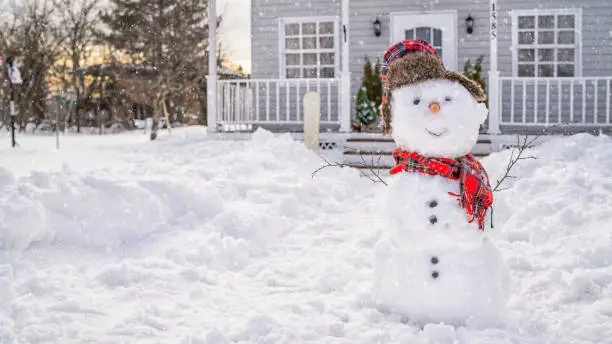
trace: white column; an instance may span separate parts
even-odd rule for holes
[[[499,126],[501,113],[500,110],[500,83],[499,79],[500,73],[498,70],[498,57],[497,52],[498,48],[497,31],[497,0],[490,0],[490,61],[488,102],[489,106],[488,131],[489,134],[500,134],[500,130]]]
[[[216,50],[217,39],[216,41],[217,33],[216,2],[216,0],[210,0],[208,3],[208,55],[209,59],[208,64],[207,91],[207,118],[208,132],[216,132],[217,105],[217,55]]]
[[[351,128],[351,79],[349,57],[350,57],[349,48],[349,34],[350,30],[349,21],[349,0],[342,0],[340,33],[342,48],[342,69],[340,85],[339,84],[340,90],[340,128],[341,132],[350,132]]]
[[[490,0],[490,71],[498,71],[498,57],[497,52],[498,48],[497,43],[497,0]]]

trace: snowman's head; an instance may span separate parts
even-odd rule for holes
[[[403,40],[390,47],[384,55],[382,73],[384,89],[381,120],[384,133],[392,130],[393,139],[402,148],[428,156],[455,158],[469,153],[477,141],[480,126],[485,120],[488,112],[485,106],[479,102],[486,100],[486,96],[479,84],[459,73],[446,70],[441,60],[429,43],[418,40]]]
[[[485,121],[488,113],[487,108],[478,102],[467,89],[457,82],[446,79],[433,79],[393,89],[391,100],[391,120],[393,128],[392,137],[399,147],[428,156],[455,158],[469,153],[477,142],[480,125]]]

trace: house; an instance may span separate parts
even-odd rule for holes
[[[483,71],[489,97],[489,116],[484,139],[494,143],[493,149],[499,149],[502,138],[514,138],[516,132],[534,133],[557,124],[564,124],[549,131],[607,131],[611,128],[612,36],[612,1],[608,0],[379,0],[252,0],[252,75],[249,81],[217,81],[214,75],[209,78],[209,103],[214,103],[213,114],[209,113],[210,131],[223,131],[227,124],[248,124],[247,129],[252,130],[260,126],[275,131],[300,131],[303,119],[302,98],[307,91],[317,91],[321,96],[321,132],[336,133],[351,137],[359,136],[350,132],[355,96],[361,84],[364,57],[377,58],[393,43],[408,38],[426,39],[436,48],[448,69],[462,72],[465,61],[484,56]]]

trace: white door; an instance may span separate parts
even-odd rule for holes
[[[433,46],[441,57],[447,70],[457,71],[457,59],[456,12],[428,12],[426,13],[403,13],[391,14],[391,44],[406,39],[418,39],[427,41]]]

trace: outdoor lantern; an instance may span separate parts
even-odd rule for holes
[[[466,25],[466,30],[468,34],[472,34],[474,25],[474,20],[472,16],[470,15],[465,19]]]
[[[380,37],[382,32],[382,25],[380,21],[377,16],[377,18],[373,23],[373,30],[376,37]]]

